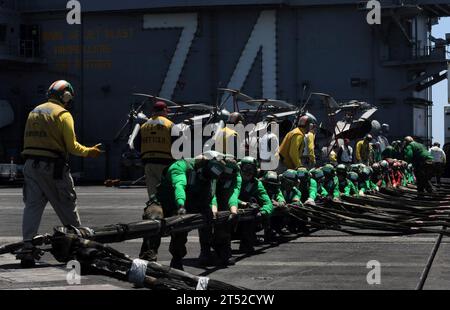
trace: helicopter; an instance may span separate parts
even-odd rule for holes
[[[327,124],[323,125],[323,129],[322,132],[325,133],[321,142],[319,138],[318,144],[325,145],[322,151],[322,157],[326,160],[334,147],[342,145],[344,139],[355,140],[362,139],[367,133],[378,131],[376,127],[377,121],[372,121],[373,115],[377,112],[378,108],[364,101],[352,100],[344,102],[338,103],[333,97],[328,94],[322,93],[313,93],[310,95],[319,97],[325,109],[327,117]]]
[[[190,158],[198,155],[204,150],[212,149],[212,142],[216,140],[219,133],[226,125],[227,119],[231,112],[224,107],[232,99],[231,109],[235,112],[241,113],[244,117],[247,124],[251,123],[255,125],[250,131],[245,133],[244,143],[238,146],[243,147],[247,150],[253,147],[258,148],[259,138],[266,132],[270,123],[276,122],[279,126],[279,137],[280,143],[288,132],[294,128],[301,116],[306,115],[313,119],[316,123],[316,145],[326,145],[328,155],[335,144],[339,145],[343,138],[356,139],[361,138],[372,130],[371,119],[377,108],[365,102],[355,100],[339,103],[331,96],[325,93],[311,92],[302,106],[292,104],[282,100],[266,98],[256,99],[235,89],[218,88],[218,94],[223,92],[226,96],[217,96],[225,99],[212,105],[200,102],[196,103],[176,103],[171,100],[147,94],[134,93],[133,96],[144,98],[144,102],[137,108],[129,112],[129,119],[122,129],[131,122],[135,124],[129,132],[128,146],[134,151],[133,141],[138,133],[140,124],[149,119],[142,112],[144,103],[160,101],[166,102],[169,112],[168,117],[173,120],[178,128],[179,137],[195,139],[192,135],[187,134],[198,128],[200,133],[207,125],[211,125],[213,136],[202,136],[202,147],[192,150]],[[326,122],[319,123],[314,115],[306,109],[314,96],[319,98],[327,114]]]

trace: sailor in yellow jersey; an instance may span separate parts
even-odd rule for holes
[[[304,115],[299,120],[297,128],[296,128],[289,132],[283,140],[279,148],[278,152],[280,159],[278,171],[283,172],[287,169],[297,169],[301,167],[305,167],[305,163],[301,161],[305,148],[308,149],[309,159],[312,164],[315,164],[314,147],[314,135],[310,135],[306,145],[305,141],[305,137],[314,123],[314,121],[309,115]]]
[[[146,182],[149,198],[156,193],[156,186],[160,183],[162,174],[164,169],[174,162],[171,152],[172,140],[171,131],[174,123],[167,118],[168,110],[166,103],[161,101],[159,101],[154,104],[153,113],[149,120],[145,123],[141,125],[140,133],[141,137],[141,157],[145,167]]]
[[[221,153],[226,154],[230,154],[237,157],[239,144],[239,136],[237,131],[236,131],[234,126],[239,124],[243,124],[245,120],[243,116],[238,112],[232,112],[226,120],[226,127],[222,128],[215,143],[216,145],[215,150]]]
[[[371,144],[370,143],[373,139],[372,135],[368,134],[364,137],[364,139],[357,142],[356,146],[355,157],[356,163],[362,163],[366,165],[371,165],[372,163],[370,159],[370,152],[371,154],[373,148]]]
[[[78,156],[96,158],[101,154],[100,143],[93,147],[86,147],[77,142],[74,130],[74,121],[67,108],[72,104],[74,96],[73,87],[67,81],[61,80],[53,83],[47,93],[48,102],[39,105],[30,112],[26,123],[24,135],[24,149],[21,155],[26,159],[23,171],[25,181],[23,191],[25,207],[23,217],[23,240],[31,240],[38,232],[42,215],[48,201],[64,225],[72,225],[78,228],[81,224],[77,208],[77,200],[73,181],[67,161],[70,154]],[[30,267],[34,265],[33,246],[27,242],[25,248],[31,250],[26,254],[18,255],[23,267]]]

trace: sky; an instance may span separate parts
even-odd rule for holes
[[[449,107],[448,100],[448,78],[432,86],[432,98],[433,102],[432,115],[433,118],[432,123],[432,131],[433,141],[441,142],[441,146],[445,143],[444,138],[444,106],[448,105]],[[437,38],[441,38],[445,39],[445,33],[450,33],[450,16],[445,18],[441,18],[438,25],[433,26],[432,31],[432,35]],[[447,59],[450,59],[450,55],[447,54]]]

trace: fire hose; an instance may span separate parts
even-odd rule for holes
[[[439,234],[418,285],[419,290],[423,287],[443,236],[450,236],[450,216],[450,189],[442,189],[433,194],[423,194],[419,196],[413,187],[382,188],[379,192],[369,192],[360,197],[342,196],[338,201],[326,198],[311,205],[306,203],[300,206],[294,205],[287,205],[285,213],[304,227],[335,230],[352,235],[387,236],[422,234]],[[198,277],[151,262],[135,260],[103,244],[117,242],[151,236],[168,236],[175,232],[186,232],[210,225],[218,225],[228,222],[230,212],[219,212],[215,220],[211,220],[200,214],[190,214],[157,220],[148,220],[125,224],[117,224],[91,228],[55,227],[53,235],[38,236],[27,242],[37,247],[44,245],[51,245],[50,251],[58,261],[65,262],[70,258],[75,258],[94,271],[126,281],[130,281],[129,273],[134,274],[131,270],[140,270],[139,276],[131,276],[133,283],[151,288],[180,289],[193,289],[205,281],[210,284],[209,290],[219,286],[223,289],[236,288],[228,284]],[[239,209],[238,222],[253,220],[258,210],[254,208]],[[14,253],[23,248],[24,242],[0,246],[0,254]],[[41,254],[37,248],[37,256]]]
[[[120,280],[134,283],[148,288],[169,289],[218,289],[222,290],[229,289],[235,290],[244,288],[239,287],[204,277],[198,277],[185,272],[156,263],[133,259],[109,246],[102,244],[124,241],[149,236],[168,236],[173,233],[193,230],[211,224],[202,214],[189,214],[158,220],[149,220],[126,224],[118,224],[92,228],[84,227],[77,228],[72,226],[62,227],[55,227],[53,235],[46,234],[37,236],[30,240],[0,246],[0,255],[8,253],[17,254],[29,250],[36,259],[40,259],[45,252],[50,252],[57,261],[65,263],[73,259],[77,259],[83,265],[85,270],[91,270]],[[258,210],[253,208],[239,210],[236,221],[248,221],[254,219]],[[230,212],[219,212],[212,224],[217,225],[225,223],[229,219]],[[31,244],[34,248],[30,250],[24,249],[25,244]],[[51,245],[48,249],[39,248],[46,245]]]

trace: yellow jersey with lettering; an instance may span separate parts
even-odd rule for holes
[[[154,116],[141,126],[141,155],[142,159],[172,159],[171,148],[172,143],[171,130],[174,123],[165,117],[161,116]]]
[[[57,102],[52,100],[38,106],[30,112],[26,123],[24,135],[24,149],[22,153],[23,156],[40,156],[54,158],[62,157],[67,158],[69,153],[75,155],[86,157],[91,149],[80,144],[76,140],[76,136],[74,130],[74,123],[71,114]]]

